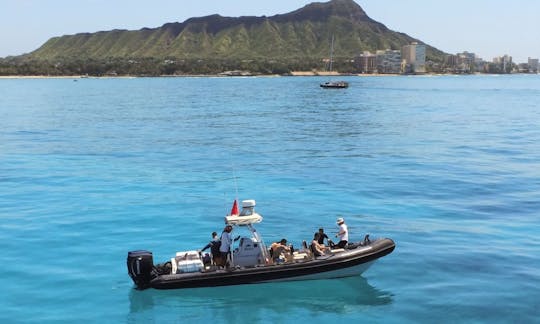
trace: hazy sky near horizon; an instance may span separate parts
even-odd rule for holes
[[[312,2],[327,2],[310,0],[283,0],[261,1],[235,0],[220,1],[214,0],[156,0],[150,1],[124,0],[0,0],[0,57],[28,53],[38,48],[51,37],[78,33],[117,29],[137,30],[144,27],[155,28],[169,22],[182,22],[189,18],[217,14],[224,16],[267,16],[286,13],[300,8]],[[514,62],[526,62],[528,57],[540,58],[540,43],[537,35],[540,30],[540,0],[455,0],[448,2],[429,0],[355,0],[371,18],[384,24],[390,29],[408,34],[447,53],[455,53],[465,51],[473,52],[489,62],[494,57],[506,54],[513,56]]]

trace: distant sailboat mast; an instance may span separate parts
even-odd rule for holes
[[[333,58],[334,42],[334,35],[332,35],[331,42],[330,56],[329,67],[329,72],[331,72],[333,67]]]
[[[330,81],[320,84],[320,87],[325,88],[346,88],[349,86],[348,82],[342,81]],[[327,74],[331,76],[332,75],[333,67],[333,61],[334,41],[334,34],[332,34],[330,51],[330,55],[328,67],[329,67]]]

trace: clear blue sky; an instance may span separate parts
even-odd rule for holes
[[[82,32],[91,32],[116,29],[139,29],[145,27],[158,27],[168,22],[181,22],[191,17],[198,17],[217,13],[223,16],[267,16],[293,11],[313,1],[307,0],[280,0],[264,1],[242,0],[159,0],[146,1],[132,0],[0,0],[0,57],[21,54],[35,50],[51,37]],[[489,61],[494,57],[506,54],[513,56],[515,62],[525,62],[528,57],[540,58],[540,45],[538,34],[540,30],[540,0],[455,0],[449,1],[427,0],[355,0],[367,13],[371,18],[383,23],[391,29],[402,32],[419,39],[448,53],[470,51]]]

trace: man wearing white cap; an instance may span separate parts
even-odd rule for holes
[[[348,229],[343,218],[338,218],[336,222],[339,226],[339,230],[338,235],[337,233],[335,237],[339,237],[340,240],[338,244],[335,245],[336,248],[345,248],[348,242]]]

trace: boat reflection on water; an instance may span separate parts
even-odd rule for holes
[[[129,295],[130,303],[129,320],[139,319],[152,320],[158,322],[169,320],[171,315],[177,314],[177,320],[194,319],[213,319],[218,318],[230,320],[231,323],[244,322],[251,320],[256,321],[269,316],[280,316],[285,312],[304,310],[312,312],[335,313],[342,313],[349,312],[356,307],[387,305],[392,303],[393,295],[389,292],[380,290],[369,284],[365,278],[359,276],[335,280],[313,280],[283,283],[269,283],[210,288],[185,289],[181,291],[173,290],[152,290],[138,291],[132,288]]]

